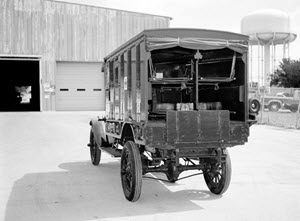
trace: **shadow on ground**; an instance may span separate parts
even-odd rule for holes
[[[192,201],[211,200],[220,198],[220,196],[212,195],[209,191],[204,191],[191,189],[172,192],[167,186],[158,181],[143,179],[142,194],[140,200],[134,203],[129,202],[124,198],[119,175],[119,161],[112,162],[102,163],[96,167],[89,162],[82,162],[66,163],[59,165],[62,171],[54,172],[28,174],[15,182],[10,195],[7,205],[5,219],[6,221],[37,220],[85,220],[146,215],[151,215],[161,213],[167,213],[189,211],[203,209]],[[177,184],[167,184],[170,185],[179,185]]]

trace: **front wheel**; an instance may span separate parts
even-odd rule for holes
[[[91,161],[93,165],[99,165],[101,157],[101,151],[95,139],[93,132],[91,130],[90,135],[90,153]]]
[[[216,160],[209,162],[208,167],[203,173],[205,181],[210,191],[215,194],[221,194],[225,193],[229,186],[231,179],[231,162],[229,154],[227,150],[224,150],[224,152],[227,156],[225,161],[220,164],[217,164]]]
[[[122,151],[121,158],[121,179],[123,191],[125,196],[128,201],[134,202],[138,200],[141,194],[142,180],[142,168],[141,155],[138,148],[133,141],[127,141],[124,146]]]

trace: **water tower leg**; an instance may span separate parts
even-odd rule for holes
[[[253,70],[253,63],[252,56],[253,58],[252,49],[252,45],[250,45],[249,55],[248,57],[249,61],[248,65],[249,63],[249,67],[250,83],[250,87],[254,86],[253,85],[253,72],[252,74]]]
[[[277,62],[276,57],[276,45],[273,45],[274,49],[272,50],[274,51],[273,54],[273,61],[272,74],[275,72],[276,62]]]
[[[264,45],[264,71],[263,75],[264,77],[264,81],[263,85],[266,87],[269,86],[269,82],[268,78],[270,74],[270,44],[266,44],[268,45]]]
[[[286,58],[286,43],[284,41],[283,46],[283,58]]]
[[[261,63],[260,58],[260,46],[259,43],[257,47],[258,51],[257,54],[258,52],[258,65],[257,66],[258,70],[257,74],[258,78],[258,89],[261,85],[262,87],[260,80],[261,82],[260,74],[260,70],[261,72],[260,67],[260,61]]]

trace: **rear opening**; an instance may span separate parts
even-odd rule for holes
[[[230,114],[230,121],[245,121],[245,65],[241,54],[227,48],[215,50],[197,50],[178,47],[168,49],[155,50],[151,52],[151,57],[149,60],[149,77],[151,84],[148,103],[149,107],[149,121],[166,121],[166,112],[169,110],[201,111],[214,110],[228,110]]]
[[[39,70],[39,60],[22,60],[8,59],[6,60],[0,60],[1,72],[1,76],[0,99],[0,111],[40,111],[40,93]]]

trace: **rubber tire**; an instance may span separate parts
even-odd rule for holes
[[[293,113],[297,113],[298,108],[290,108],[290,111]]]
[[[273,103],[275,102],[271,103],[270,102],[268,109],[270,109],[268,110],[272,112],[276,112],[280,109],[280,105],[277,103]]]
[[[101,157],[101,151],[94,137],[94,135],[92,131],[90,133],[90,144],[93,144],[90,147],[90,155],[92,164],[96,166],[99,165]]]
[[[124,146],[122,151],[121,158],[121,181],[124,195],[127,200],[133,202],[137,201],[140,197],[141,193],[142,181],[142,166],[141,155],[138,148],[133,141],[127,141]]]
[[[227,150],[224,150],[224,153],[227,155],[226,160],[226,161],[221,163],[222,173],[221,178],[219,182],[219,184],[215,185],[213,179],[216,177],[214,173],[212,177],[212,174],[205,171],[203,173],[204,178],[207,185],[207,186],[211,192],[218,195],[222,194],[226,192],[230,184],[231,178],[231,170],[232,172],[231,166],[231,162],[229,154]]]
[[[259,101],[255,99],[251,99],[249,103],[250,112],[253,113],[258,113],[260,109],[260,105],[261,106]],[[252,106],[253,104],[254,108]]]

